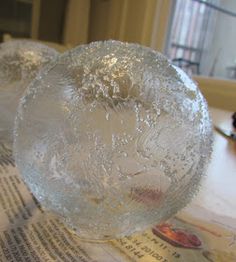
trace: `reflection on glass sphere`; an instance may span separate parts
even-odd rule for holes
[[[16,116],[16,111],[20,97],[21,97],[24,91],[29,84],[35,77],[39,70],[49,62],[56,58],[58,53],[53,49],[46,46],[42,44],[36,43],[32,41],[22,40],[17,40],[0,44],[0,109],[1,113],[0,118],[0,132],[5,133],[4,137],[12,140],[12,134],[15,116]]]
[[[28,90],[19,107],[15,129],[15,150],[16,162],[25,181],[36,197],[44,207],[60,216],[67,224],[76,229],[81,238],[93,240],[103,240],[130,234],[167,219],[187,204],[197,189],[211,152],[211,139],[212,131],[206,102],[196,85],[179,69],[175,67],[161,54],[140,45],[111,41],[93,43],[78,47],[59,56],[56,62],[41,74]]]

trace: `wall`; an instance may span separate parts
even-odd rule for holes
[[[60,43],[62,42],[62,32],[64,21],[64,11],[66,7],[67,1],[65,0],[53,0],[47,1],[43,0],[45,1],[41,1],[40,8],[40,19],[37,38],[40,40],[55,42]]]
[[[151,39],[152,29],[155,13],[156,5],[158,1],[154,0],[142,1],[144,0],[91,0],[90,14],[89,37],[89,42],[93,41],[111,39],[115,39],[123,41],[132,42],[143,44],[150,45]]]
[[[68,0],[68,2],[65,19],[63,43],[73,46],[84,43],[101,40],[114,39],[122,41],[139,43],[143,45],[149,46],[160,51],[164,51],[166,37],[170,13],[172,9],[171,7],[174,0]]]

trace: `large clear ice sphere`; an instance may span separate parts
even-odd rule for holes
[[[15,128],[15,152],[16,162],[25,181],[35,196],[45,208],[55,213],[76,230],[81,238],[93,240],[103,240],[130,234],[167,219],[187,204],[196,191],[210,156],[212,140],[212,130],[206,101],[194,82],[178,68],[173,66],[164,56],[157,52],[139,45],[112,41],[93,43],[78,47],[63,54],[36,78],[21,101],[18,112]]]
[[[13,131],[14,121],[19,100],[25,90],[29,84],[34,78],[39,70],[49,62],[56,57],[58,53],[53,49],[46,46],[42,44],[31,41],[25,40],[16,40],[0,44],[0,113],[0,136],[4,136],[5,139],[12,141],[12,135]]]

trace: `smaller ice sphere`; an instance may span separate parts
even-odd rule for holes
[[[0,44],[0,136],[2,136],[6,139],[12,142],[13,138],[13,133],[14,121],[19,100],[25,90],[29,84],[35,77],[39,70],[49,62],[53,60],[58,55],[57,51],[42,44],[31,41],[25,40],[15,40]]]
[[[104,240],[124,236],[144,229],[152,225],[166,220],[187,204],[196,192],[210,155],[212,142],[212,129],[206,102],[196,85],[183,71],[173,65],[161,54],[143,46],[115,41],[106,41],[80,46],[59,56],[56,62],[39,76],[27,91],[19,106],[15,128],[15,141],[14,145],[16,162],[25,181],[35,196],[45,208],[56,214],[77,231],[80,238],[92,240]]]

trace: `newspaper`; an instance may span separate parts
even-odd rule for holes
[[[136,262],[141,262],[146,261],[151,262],[194,261],[198,262],[205,261],[221,261],[231,262],[236,261],[236,227],[232,226],[234,221],[228,221],[225,224],[223,218],[217,220],[216,216],[204,210],[193,208],[198,217],[194,217],[190,212],[181,212],[178,216],[163,224],[156,226],[138,234],[102,243],[93,243],[82,241],[72,230],[67,227],[55,216],[50,213],[44,211],[40,205],[22,181],[15,166],[11,154],[11,150],[1,142],[0,144],[0,261],[70,261],[93,262],[127,262],[131,261]],[[199,214],[203,213],[202,218]]]

